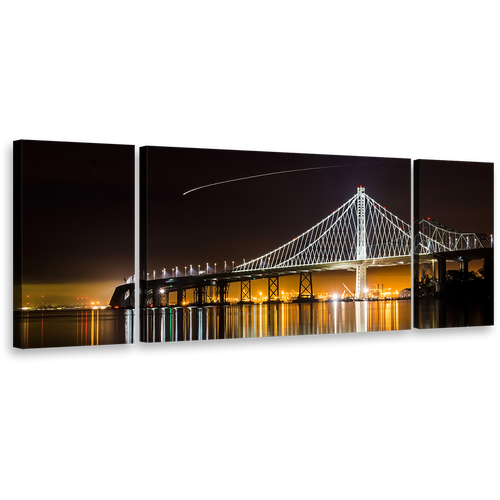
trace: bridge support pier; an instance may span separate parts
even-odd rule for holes
[[[207,291],[205,286],[201,285],[200,285],[195,288],[194,289],[194,305],[200,307],[202,307],[207,301]]]
[[[462,281],[464,281],[467,279],[468,275],[468,260],[463,259],[463,260],[460,261],[460,268],[462,275]]]
[[[301,273],[300,276],[299,294],[298,298],[293,301],[295,302],[314,302],[319,301],[314,298],[313,292],[312,273],[308,272],[309,273]]]
[[[175,304],[179,307],[181,307],[186,300],[186,289],[180,288],[177,291],[177,304]]]
[[[435,269],[434,260],[430,261],[432,262],[422,262],[421,267],[421,274],[422,278],[427,275],[429,275],[432,279],[435,275]]]
[[[216,286],[216,302],[220,303],[222,305],[228,303],[229,282],[225,281],[217,281]]]
[[[357,265],[356,268],[356,286],[355,299],[361,299],[366,298],[367,280],[367,267],[363,265]]]
[[[438,269],[437,277],[436,292],[440,292],[440,293],[444,292],[445,288],[446,280],[446,258],[436,255],[437,265],[437,271]]]
[[[159,306],[162,307],[167,307],[169,304],[169,292],[163,292],[165,293],[160,293],[158,298],[159,300]]]
[[[268,302],[278,302],[280,301],[279,288],[279,276],[271,276],[269,277],[268,278]]]
[[[251,280],[242,280],[241,283],[241,293],[240,304],[246,303],[247,304],[253,304],[251,293]]]
[[[228,302],[229,282],[225,281],[218,281],[208,284],[201,284],[194,288],[194,306],[201,307],[210,304],[227,304]],[[214,285],[215,287],[215,295],[214,292]]]
[[[147,288],[147,285],[145,288],[146,291],[144,295],[144,307],[150,307],[155,305],[155,301],[154,292],[153,288]]]

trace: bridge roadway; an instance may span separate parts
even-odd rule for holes
[[[411,256],[403,256],[339,262],[301,266],[294,266],[270,269],[261,269],[249,271],[233,271],[168,278],[163,278],[145,281],[144,285],[147,291],[146,305],[161,306],[168,306],[168,292],[182,292],[177,294],[177,305],[181,306],[187,289],[195,289],[195,303],[200,306],[209,303],[225,303],[230,282],[242,282],[242,295],[243,293],[243,283],[260,278],[277,278],[297,274],[302,275],[315,272],[344,270],[355,271],[357,266],[372,267],[384,267],[411,264]],[[419,255],[419,263],[432,262],[438,262],[437,275],[438,283],[442,289],[446,272],[446,262],[461,262],[461,269],[468,270],[467,263],[472,260],[493,258],[495,248],[482,248],[478,249],[462,250]],[[116,287],[110,302],[111,307],[134,307],[134,299],[135,283],[126,283]],[[209,299],[215,290],[218,299],[214,302]],[[166,304],[164,298],[162,304],[162,295],[166,295]],[[206,294],[211,289],[210,297]],[[248,286],[248,294],[251,292]]]

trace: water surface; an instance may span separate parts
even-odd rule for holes
[[[194,307],[146,308],[142,320],[141,340],[148,342],[164,342],[303,335],[399,330],[410,329],[411,320],[411,301],[402,301],[306,303],[297,304],[291,303]],[[81,310],[39,311],[15,313],[15,339],[20,347],[29,348],[133,343],[134,311],[121,309],[109,310]]]

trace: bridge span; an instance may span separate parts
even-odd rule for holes
[[[371,267],[383,267],[410,264],[412,256],[412,235],[411,226],[368,196],[363,186],[359,186],[355,195],[336,210],[308,230],[278,248],[259,257],[235,266],[232,270],[216,273],[202,273],[148,280],[141,280],[141,305],[147,307],[168,307],[171,292],[177,292],[176,304],[180,306],[186,304],[186,291],[192,289],[194,296],[193,305],[224,304],[228,301],[229,284],[240,281],[240,303],[251,302],[251,281],[258,279],[268,279],[268,301],[280,301],[279,279],[283,276],[298,275],[300,279],[298,301],[314,301],[312,274],[317,272],[341,270],[351,270],[356,272],[355,299],[364,299],[367,295],[367,269]],[[472,258],[472,251],[480,252],[491,247],[491,241],[484,235],[454,231],[435,221],[421,221],[416,225],[414,253],[417,262],[435,262],[455,258],[465,263]],[[111,302],[111,306],[126,307],[130,302],[130,283],[117,288]],[[446,265],[441,264],[440,281],[446,272]]]

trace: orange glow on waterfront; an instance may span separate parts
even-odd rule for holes
[[[89,306],[91,301],[104,305],[108,304],[116,287],[121,284],[119,281],[109,281],[105,282],[84,282],[76,283],[60,284],[51,283],[23,284],[23,289],[31,295],[30,304],[33,308],[36,300],[36,306],[41,306],[43,301],[43,306],[77,305],[84,306],[86,300]],[[81,290],[86,291],[86,296],[75,294]],[[89,296],[92,299],[84,299]]]

